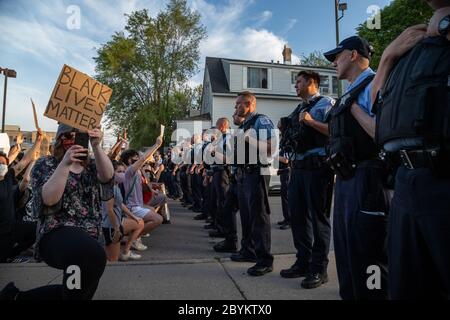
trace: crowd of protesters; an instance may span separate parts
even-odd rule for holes
[[[138,260],[142,256],[136,252],[148,250],[141,240],[163,223],[171,223],[164,186],[156,181],[161,172],[161,158],[158,150],[162,145],[162,138],[158,137],[154,145],[144,153],[125,148],[126,140],[120,138],[107,155],[101,147],[102,131],[98,128],[84,133],[64,124],[59,124],[54,144],[47,154],[39,155],[43,133],[39,130],[35,144],[24,155],[20,156],[21,141],[19,137],[8,155],[0,152],[0,199],[1,225],[0,262],[26,262],[33,258],[63,271],[63,285],[50,285],[23,292],[10,283],[2,290],[2,298],[27,299],[92,299],[107,262]],[[80,268],[82,290],[69,290],[65,284],[70,272],[69,267],[74,265]],[[75,144],[77,135],[86,135],[90,142],[92,153],[85,147]],[[146,174],[143,167],[148,167],[152,174]]]

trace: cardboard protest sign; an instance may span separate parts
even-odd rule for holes
[[[45,112],[44,115],[48,117],[78,129],[84,132],[91,130],[100,125],[101,119],[112,93],[112,89],[70,66],[64,65],[55,86]]]
[[[30,98],[32,104],[33,114],[35,126],[36,130],[39,130],[40,128],[38,122],[36,110],[35,105],[32,99]]]

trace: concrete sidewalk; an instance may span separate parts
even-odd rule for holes
[[[330,281],[318,289],[307,290],[300,287],[300,279],[282,279],[279,274],[281,269],[290,267],[295,261],[295,257],[290,230],[279,230],[275,223],[281,219],[281,207],[279,198],[271,198],[272,216],[272,251],[275,255],[273,272],[262,277],[250,277],[245,272],[253,264],[247,263],[236,263],[229,260],[229,254],[218,254],[212,250],[212,245],[222,239],[210,239],[201,222],[192,220],[195,214],[183,208],[177,203],[170,203],[173,223],[169,225],[163,225],[148,238],[142,239],[149,249],[143,253],[143,259],[137,262],[123,263],[108,263],[95,296],[98,300],[122,300],[127,299],[150,300],[286,300],[339,299],[334,253],[330,252],[330,262],[328,270]],[[13,280],[21,291],[48,284],[56,284],[62,282],[62,272],[39,263],[27,263],[23,264],[0,264],[0,289]]]

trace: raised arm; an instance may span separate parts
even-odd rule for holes
[[[33,159],[35,156],[35,152],[40,150],[41,143],[43,138],[43,134],[41,130],[39,128],[36,140],[32,148],[29,149],[19,163],[13,167],[15,172],[16,177],[24,170]]]
[[[30,178],[32,169],[34,165],[36,159],[33,159],[33,161],[29,163],[23,176],[23,178],[19,186],[19,191],[23,193],[28,186],[30,182]]]
[[[102,133],[99,126],[96,129],[88,131],[89,136],[95,159],[96,166],[97,170],[98,178],[101,183],[107,183],[113,178],[114,172],[113,166],[111,161],[101,147]]]
[[[115,144],[111,149],[108,154],[109,159],[113,160],[116,159],[121,149],[123,142],[122,138],[119,138],[117,142]]]
[[[20,133],[17,137],[16,144],[13,146],[11,148],[8,154],[8,159],[10,164],[13,163],[19,154],[21,150],[21,145],[23,142],[23,137]]]
[[[141,157],[140,157],[138,161],[137,161],[132,165],[133,169],[135,172],[141,168],[147,160],[148,159],[159,149],[162,144],[163,140],[162,137],[159,136],[156,140],[155,144]]]

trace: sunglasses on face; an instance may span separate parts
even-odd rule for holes
[[[66,132],[62,134],[61,137],[62,138],[66,139],[67,140],[71,140],[75,138],[75,132]]]

